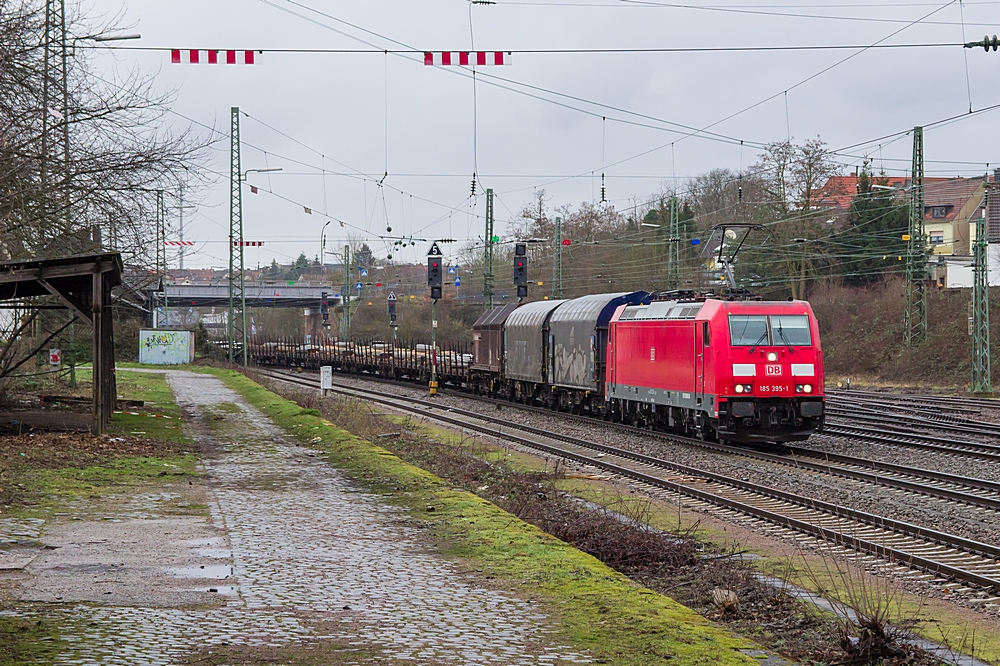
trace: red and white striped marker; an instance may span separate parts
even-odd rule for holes
[[[164,241],[164,246],[175,247],[190,247],[194,246],[194,241]]]
[[[235,64],[248,65],[259,64],[262,52],[250,50],[224,50],[172,49],[171,54],[171,62],[175,64]]]
[[[242,241],[242,245],[245,247],[260,247],[264,245],[264,241]],[[240,247],[240,241],[233,241],[233,247]]]
[[[424,52],[424,65],[429,66],[499,66],[511,64],[511,56],[510,52],[494,51],[481,51],[471,52],[460,51],[456,52]]]

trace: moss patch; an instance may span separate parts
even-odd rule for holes
[[[388,451],[341,430],[290,401],[273,394],[242,375],[229,370],[205,369],[223,380],[283,429],[307,443],[319,438],[313,446],[325,453],[329,461],[394,503],[406,507],[446,543],[449,554],[470,560],[488,576],[502,582],[502,586],[541,600],[558,618],[567,640],[597,657],[603,664],[662,664],[665,658],[676,664],[753,664],[755,660],[737,651],[755,647],[673,601],[643,588],[589,556],[519,520],[471,493],[454,490],[434,475],[406,463]]]
[[[27,664],[53,663],[61,645],[56,627],[45,620],[36,618],[0,617],[0,666],[21,666]]]

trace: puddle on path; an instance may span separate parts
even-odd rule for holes
[[[166,570],[169,575],[181,578],[202,579],[226,579],[234,576],[233,566],[227,565],[198,565],[200,566],[178,567],[168,567]]]

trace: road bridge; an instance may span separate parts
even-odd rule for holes
[[[330,308],[342,306],[340,290],[331,286],[291,285],[284,283],[247,283],[244,288],[246,306],[256,308],[318,308],[324,292],[327,296],[327,302]],[[228,284],[167,284],[161,292],[153,292],[158,306],[163,306],[164,296],[169,307],[229,307],[229,291]]]

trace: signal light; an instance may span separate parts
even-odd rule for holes
[[[568,246],[572,244],[572,241],[569,239],[563,239],[560,243],[564,246]]]
[[[752,384],[735,384],[735,392],[739,394],[748,393],[746,394],[752,393],[753,388]]]
[[[767,355],[767,361],[772,362],[776,361],[778,357],[776,353],[774,352],[769,352]]]
[[[810,384],[796,384],[795,387],[795,392],[800,393],[811,394],[813,390],[813,386]]]
[[[527,285],[528,281],[527,268],[526,243],[517,243],[515,246],[515,254],[513,266],[513,282],[517,287],[517,294],[519,298],[523,298],[527,296]]]

